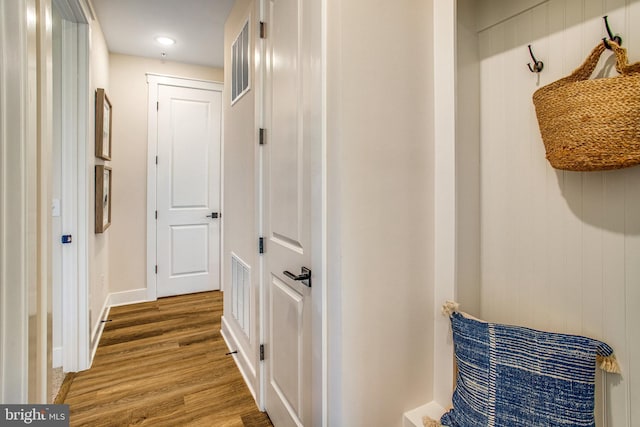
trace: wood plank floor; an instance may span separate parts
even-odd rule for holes
[[[70,426],[196,426],[219,427],[262,427],[273,426],[266,415],[259,411],[231,356],[226,355],[228,350],[220,332],[222,309],[222,294],[217,291],[161,299],[152,302],[112,308],[91,369],[78,373],[74,378],[64,402],[70,405]]]

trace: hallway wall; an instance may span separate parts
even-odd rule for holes
[[[434,203],[433,66],[432,1],[402,0],[394,2],[357,0],[349,1],[328,0],[327,81],[328,256],[329,402],[329,425],[360,426],[400,426],[404,412],[432,399],[433,390],[434,248]]]
[[[110,235],[109,264],[110,285],[109,291],[113,293],[134,291],[146,288],[146,241],[147,139],[148,89],[146,73],[151,73],[222,82],[224,77],[222,69],[111,53],[109,57],[109,70],[110,82],[108,94],[113,107],[113,125],[112,146],[113,188],[112,224],[108,231]]]
[[[229,84],[225,86],[223,101],[224,133],[223,167],[224,171],[224,193],[223,214],[224,240],[221,261],[223,269],[222,288],[229,291],[224,299],[223,334],[233,348],[237,348],[240,354],[236,359],[250,387],[252,393],[256,398],[259,389],[258,378],[258,302],[259,268],[257,252],[258,229],[257,224],[257,190],[258,186],[257,145],[258,124],[256,114],[257,91],[256,64],[252,58],[249,67],[250,73],[249,90],[231,106],[231,83],[232,45],[248,19],[250,39],[249,51],[254,52],[258,17],[257,2],[253,0],[237,0],[225,23],[225,64],[229,64],[225,70],[226,80]],[[249,267],[249,295],[241,299],[233,291],[232,253],[242,263]],[[234,315],[233,307],[239,305],[238,298],[249,303],[249,325],[245,332]]]
[[[95,117],[94,111],[95,101],[95,92],[97,88],[104,88],[109,94],[109,54],[102,30],[98,21],[93,21],[90,25],[90,93],[89,136],[87,140],[89,145],[86,150],[88,159],[87,163],[89,179],[88,191],[89,225],[88,233],[89,249],[89,323],[93,348],[95,343],[96,333],[100,326],[100,318],[109,290],[109,262],[110,228],[104,233],[94,234],[95,224],[95,165],[109,163],[95,157],[94,141]]]

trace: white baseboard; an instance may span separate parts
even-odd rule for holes
[[[110,307],[108,304],[109,298],[108,296],[105,301],[101,310],[100,315],[95,326],[94,327],[91,335],[90,350],[90,355],[89,368],[91,367],[104,327],[104,323],[108,318]]]
[[[240,371],[242,376],[254,399],[259,407],[257,395],[255,389],[256,379],[256,372],[255,368],[251,363],[244,350],[240,345],[236,337],[223,315],[220,323],[222,324],[221,333],[230,351],[237,351],[237,353],[233,355],[234,360]]]
[[[90,365],[91,367],[104,327],[104,322],[108,319],[110,308],[112,307],[137,303],[149,301],[147,299],[147,289],[145,288],[128,291],[109,293],[101,310],[100,316],[97,324],[93,326],[91,337],[90,350]]]
[[[440,418],[446,411],[439,403],[433,401],[428,403],[403,414],[403,427],[423,427],[423,418],[427,416],[435,420],[439,420]]]
[[[133,304],[138,303],[150,301],[147,297],[147,288],[142,288],[133,290],[120,292],[110,293],[108,297],[108,305],[111,307]]]

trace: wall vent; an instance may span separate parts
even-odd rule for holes
[[[232,289],[231,296],[232,315],[247,337],[250,338],[251,289],[251,268],[236,255],[232,253],[231,260],[232,283],[231,284]]]
[[[249,40],[250,36],[249,31],[249,22],[246,21],[242,30],[233,43],[231,50],[231,103],[232,105],[244,95],[250,88],[250,61]]]

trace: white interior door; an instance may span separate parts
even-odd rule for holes
[[[157,228],[157,296],[159,297],[215,290],[220,288],[219,270],[220,226],[219,222],[220,186],[221,92],[209,90],[163,85],[159,85],[158,92]]]
[[[303,135],[303,116],[300,47],[302,0],[268,0],[267,5],[267,66],[265,94],[265,119],[268,137],[265,147],[265,193],[266,271],[266,326],[265,361],[266,389],[265,404],[267,412],[276,427],[310,425],[311,405],[311,316],[310,316],[312,280],[300,280],[304,269],[311,267],[310,236],[310,154]]]

